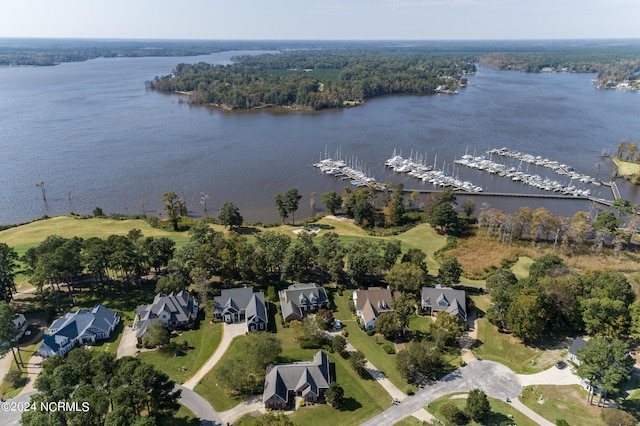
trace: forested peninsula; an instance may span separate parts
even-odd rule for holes
[[[365,99],[388,94],[429,94],[439,91],[453,93],[458,86],[467,84],[465,75],[475,72],[475,67],[469,55],[446,56],[393,52],[348,52],[320,50],[312,51],[286,51],[279,54],[269,54],[237,57],[232,65],[214,65],[203,63],[178,65],[171,74],[146,82],[150,88],[166,92],[186,92],[190,94],[190,104],[211,104],[228,109],[250,109],[277,106],[303,110],[317,110],[358,105]]]

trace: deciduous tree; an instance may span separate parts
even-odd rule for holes
[[[237,227],[241,226],[243,222],[243,218],[237,206],[232,203],[228,201],[222,204],[218,217],[218,220],[222,225],[227,226],[231,229]]]

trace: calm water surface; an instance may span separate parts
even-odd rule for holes
[[[611,161],[599,157],[603,149],[613,151],[621,138],[638,141],[640,137],[640,93],[598,90],[591,84],[592,74],[530,74],[484,69],[470,79],[472,86],[460,90],[460,95],[400,96],[375,99],[358,108],[311,113],[227,112],[185,105],[184,97],[145,90],[144,81],[170,72],[177,63],[204,61],[228,64],[235,51],[206,56],[185,58],[111,58],[49,67],[0,69],[0,224],[17,223],[46,214],[89,213],[98,205],[107,213],[141,214],[143,199],[148,213],[162,214],[161,194],[171,190],[184,197],[193,216],[203,215],[199,194],[207,193],[210,214],[215,215],[221,203],[228,200],[238,205],[247,221],[278,221],[272,196],[296,186],[303,196],[297,218],[309,215],[309,195],[314,191],[319,195],[328,190],[340,191],[349,183],[324,176],[310,166],[322,155],[340,150],[343,157],[361,162],[378,180],[402,182],[410,189],[430,188],[418,180],[385,171],[384,162],[396,148],[406,156],[418,152],[430,163],[470,180],[492,192],[540,192],[518,184],[472,170],[452,168],[453,160],[467,153],[481,153],[490,148],[503,146],[555,159],[573,166],[577,171],[595,176],[600,162],[600,178],[610,180]],[[556,214],[571,215],[577,210],[591,210],[590,202],[476,198],[477,205],[486,202],[500,209],[515,210],[523,204],[548,207]],[[638,188],[621,182],[623,196],[640,203]],[[612,197],[608,188],[586,186],[607,199]],[[43,202],[36,182],[45,181],[47,203]],[[529,172],[544,173],[542,169],[532,166]]]

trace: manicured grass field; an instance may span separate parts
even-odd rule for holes
[[[515,274],[518,279],[522,279],[529,276],[529,267],[533,264],[534,260],[532,258],[525,256],[520,256],[515,264],[511,268],[512,272]]]
[[[424,424],[422,421],[417,418],[412,416],[409,416],[394,424],[394,426],[419,426]]]
[[[616,165],[618,169],[618,173],[622,176],[631,176],[637,173],[640,169],[640,164],[638,163],[626,161],[620,159],[612,156],[611,159]]]
[[[194,390],[203,397],[208,400],[216,411],[225,411],[234,407],[245,399],[247,395],[234,395],[223,387],[218,384],[215,376],[216,366],[195,386]],[[224,356],[223,360],[229,358],[242,358],[243,354],[243,347],[242,342],[246,337],[240,336],[233,340],[230,346]]]
[[[123,335],[124,325],[125,327],[124,321],[121,321],[116,327],[113,334],[109,339],[105,340],[101,340],[89,346],[89,350],[96,350],[103,351],[116,355],[119,344]]]
[[[587,401],[587,392],[578,385],[561,386],[543,385],[536,385],[525,388],[523,396],[520,400],[528,407],[549,421],[554,422],[559,419],[563,419],[569,422],[570,425],[593,426],[605,425],[601,417],[601,409],[594,405],[590,405]]]
[[[534,426],[538,424],[530,419],[507,403],[501,400],[489,398],[489,403],[491,407],[491,413],[484,418],[482,423],[478,423],[474,421],[465,424],[475,426],[478,425],[488,425],[515,424],[521,426]],[[440,398],[430,403],[426,409],[433,415],[447,424],[444,418],[439,411],[440,406],[447,401],[452,401],[459,409],[463,410],[466,404],[466,399],[456,398],[450,398],[455,394],[451,394]]]
[[[158,424],[161,424],[169,426],[200,426],[201,423],[198,417],[190,410],[184,405],[180,404],[180,408],[174,415],[172,418],[163,417],[163,416],[158,417]]]
[[[379,370],[399,389],[405,393],[410,388],[416,392],[415,387],[408,384],[402,377],[396,366],[396,354],[391,355],[386,353],[383,348],[384,345],[394,346],[393,342],[388,341],[382,335],[369,336],[357,327],[349,327],[349,335],[347,339],[356,349],[364,353],[367,359]]]
[[[298,409],[291,417],[295,425],[338,425],[342,426],[357,425],[387,408],[391,399],[387,392],[374,380],[362,380],[351,367],[349,361],[337,355],[329,354],[329,361],[335,363],[336,371],[336,381],[344,388],[345,406],[339,410],[323,404]]]
[[[141,353],[140,359],[155,366],[159,370],[165,372],[169,378],[179,384],[181,384],[194,375],[211,356],[217,347],[222,337],[222,323],[211,324],[207,321],[203,321],[198,324],[194,324],[191,329],[181,331],[179,336],[172,340],[178,344],[182,344],[186,341],[193,349],[188,351],[185,355],[177,357],[165,354],[160,351]]]

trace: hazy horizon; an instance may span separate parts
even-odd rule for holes
[[[334,0],[302,2],[292,0],[220,2],[196,0],[183,4],[162,0],[129,2],[124,0],[99,1],[61,0],[54,2],[43,0],[23,0],[0,5],[0,38],[122,39],[127,40],[210,40],[249,41],[253,40],[346,41],[398,41],[553,40],[638,39],[640,34],[637,18],[640,14],[640,2],[633,0],[539,0],[535,2],[524,2],[517,0],[367,0]]]

